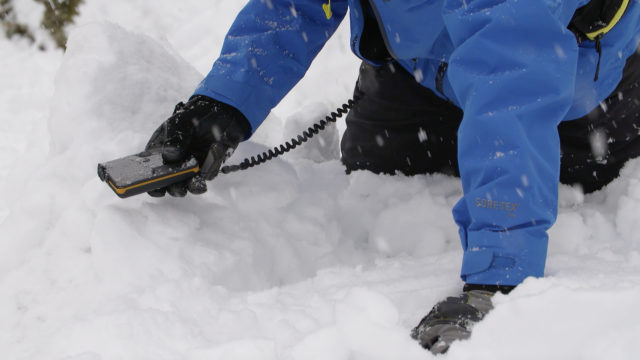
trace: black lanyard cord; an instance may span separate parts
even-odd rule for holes
[[[225,165],[219,170],[223,173],[226,174],[247,169],[264,163],[270,160],[294,149],[298,146],[307,141],[324,129],[329,123],[334,123],[351,109],[357,101],[358,97],[354,97],[354,99],[350,99],[335,111],[311,126],[301,134],[291,140],[262,153],[250,158],[245,158],[241,163],[234,165]]]

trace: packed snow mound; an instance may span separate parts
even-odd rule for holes
[[[50,126],[54,152],[59,153],[77,147],[82,147],[91,142],[97,145],[113,144],[108,150],[111,154],[114,150],[134,151],[144,139],[139,136],[150,134],[159,124],[161,120],[171,115],[172,105],[191,96],[193,85],[201,79],[201,75],[178,55],[170,51],[170,45],[160,43],[144,35],[130,32],[115,24],[104,23],[85,25],[78,28],[70,34],[65,57],[56,77],[56,89],[52,101]]]
[[[141,150],[153,130],[170,115],[176,102],[187,99],[202,77],[169,41],[129,29],[132,14],[128,11],[117,24],[106,22],[82,25],[72,32],[65,57],[40,54],[0,41],[8,65],[0,70],[9,85],[0,87],[0,133],[3,137],[0,180],[0,342],[3,359],[90,360],[131,359],[261,359],[330,360],[425,359],[433,357],[409,338],[409,332],[437,301],[460,292],[461,249],[450,209],[461,196],[460,180],[445,176],[381,176],[362,171],[346,175],[337,157],[338,134],[334,128],[295,153],[243,172],[220,176],[209,184],[208,194],[180,199],[139,196],[123,200],[116,197],[96,176],[96,164]],[[619,179],[600,192],[585,196],[578,189],[561,186],[558,223],[552,228],[546,279],[529,279],[508,296],[496,295],[496,308],[474,330],[471,340],[454,344],[443,359],[635,359],[640,323],[640,222],[640,160],[628,163]],[[337,106],[306,95],[332,91],[313,76],[292,94],[297,101],[272,114],[255,138],[242,144],[230,162],[235,163],[299,132]],[[345,42],[329,42],[321,57],[331,60],[340,91],[333,91],[336,99],[348,96],[356,68],[335,65],[345,53]],[[174,2],[161,1],[144,21],[172,12]],[[210,16],[194,7],[191,27],[199,29]],[[31,69],[27,91],[16,93],[24,67]],[[237,1],[225,0],[214,11],[238,8]],[[168,38],[185,39],[176,25]],[[344,27],[336,36],[341,41],[349,38]],[[141,29],[162,28],[143,23]]]

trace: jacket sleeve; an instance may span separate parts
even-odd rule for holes
[[[313,60],[325,43],[335,31],[347,12],[347,0],[334,0],[330,2],[331,15],[328,19],[327,7],[322,0],[251,0],[237,16],[225,39],[220,56],[215,62],[210,72],[199,85],[194,94],[208,96],[233,106],[241,111],[248,119],[254,132],[271,110],[293,87],[304,75]]]
[[[560,146],[557,126],[568,110],[572,101],[577,63],[577,44],[573,35],[566,26],[576,5],[574,1],[564,1],[565,9],[550,10],[542,1],[510,0],[445,0],[444,14],[445,24],[455,46],[448,66],[448,78],[464,113],[458,136],[458,157],[464,195],[454,208],[454,217],[459,227],[464,250],[462,277],[467,283],[516,285],[529,276],[542,276],[545,265],[548,237],[546,232],[556,220],[560,157]]]

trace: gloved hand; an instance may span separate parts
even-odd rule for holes
[[[429,350],[434,354],[438,354],[445,353],[453,341],[466,339],[470,337],[472,326],[479,321],[493,308],[491,298],[494,294],[493,292],[481,290],[472,290],[470,291],[464,291],[459,297],[449,297],[445,300],[436,304],[426,317],[423,318],[417,327],[412,330],[411,336],[420,343],[421,346]]]
[[[200,168],[200,173],[191,179],[149,192],[150,196],[161,197],[168,193],[173,196],[182,197],[188,193],[199,194],[206,192],[207,188],[205,180],[212,180],[218,173],[222,164],[233,152],[240,142],[247,138],[251,132],[251,127],[247,119],[238,110],[231,106],[205,96],[195,95],[185,104],[181,102],[176,105],[173,115],[166,120],[152,135],[146,146],[145,150],[161,148],[163,160],[167,163],[176,163],[189,159],[192,155],[198,161]]]

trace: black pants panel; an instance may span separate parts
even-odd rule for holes
[[[342,159],[347,171],[362,170],[392,174],[399,172],[408,175],[431,173],[441,173],[459,175],[457,157],[457,130],[464,114],[458,107],[438,97],[431,91],[418,84],[413,77],[397,64],[375,67],[363,62],[354,94],[361,99],[348,114],[346,120],[347,127],[341,143]],[[623,80],[602,105],[580,119],[562,122],[558,128],[562,151],[560,181],[569,184],[580,184],[586,192],[592,192],[607,184],[618,176],[621,168],[627,160],[640,156],[640,56],[634,54],[627,62],[623,75]],[[600,139],[606,140],[603,144]]]
[[[353,96],[360,99],[346,117],[346,130],[341,142],[342,160],[348,171],[364,169],[379,173],[387,173],[392,174],[399,171],[407,175],[438,172],[457,174],[457,132],[463,113],[458,107],[439,98],[430,90],[417,83],[414,78],[399,65],[391,63],[377,68],[363,62]]]
[[[610,96],[604,100],[601,104],[584,117],[575,120],[562,122],[558,127],[561,140],[562,155],[560,181],[567,184],[581,184],[585,192],[591,192],[599,189],[619,176],[620,170],[628,160],[640,156],[640,56],[636,53],[628,59],[623,72],[623,77],[620,83]]]

